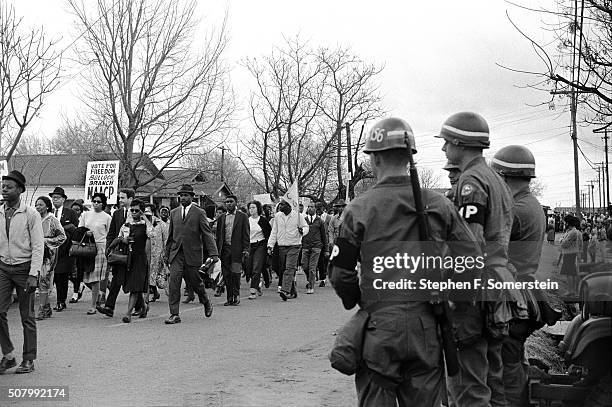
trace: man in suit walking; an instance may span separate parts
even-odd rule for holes
[[[217,248],[221,256],[221,262],[223,278],[226,283],[227,302],[223,306],[237,306],[240,302],[240,289],[241,267],[243,263],[248,257],[250,248],[250,227],[248,217],[245,213],[236,210],[237,198],[235,195],[228,195],[225,201],[227,212],[220,216],[217,221],[216,234]]]
[[[205,246],[210,257],[214,262],[218,261],[218,253],[212,232],[204,211],[191,203],[195,195],[192,185],[184,184],[178,192],[181,205],[171,211],[168,238],[165,249],[164,258],[165,263],[169,265],[170,272],[169,283],[169,299],[170,317],[163,322],[167,324],[174,324],[182,322],[179,316],[180,294],[181,283],[183,278],[199,297],[199,301],[204,305],[206,317],[211,317],[213,310],[212,304],[207,296],[203,282],[197,270],[203,264],[203,251]]]
[[[66,307],[66,303],[68,288],[68,283],[70,275],[73,271],[74,265],[74,258],[69,256],[69,251],[71,246],[72,236],[79,223],[79,218],[75,211],[64,206],[67,197],[63,188],[57,186],[49,195],[52,201],[54,215],[60,222],[66,234],[66,241],[57,249],[57,260],[54,271],[54,277],[57,293],[57,304],[54,310],[61,313]],[[78,286],[74,289],[78,291]]]
[[[106,240],[107,256],[110,244],[116,239],[119,234],[121,228],[131,217],[129,210],[131,203],[135,196],[135,191],[130,188],[125,188],[120,190],[119,197],[120,208],[113,212],[112,218],[108,234]],[[110,317],[113,316],[116,300],[120,290],[124,282],[119,276],[119,268],[126,266],[116,265],[112,267],[113,278],[109,288],[109,292],[103,307],[98,305],[96,308],[99,312]],[[140,308],[142,304],[136,304],[136,309]]]

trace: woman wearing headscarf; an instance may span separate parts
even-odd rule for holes
[[[577,263],[577,255],[581,252],[582,240],[582,234],[578,229],[580,226],[580,220],[576,217],[572,215],[567,215],[564,219],[567,225],[567,229],[560,242],[563,265],[560,272],[561,275],[565,275],[567,279],[567,287],[570,294],[576,294],[578,276]]]
[[[148,293],[149,285],[148,275],[149,273],[149,255],[147,252],[147,242],[155,237],[153,226],[146,218],[144,214],[145,208],[144,202],[138,199],[133,199],[129,208],[132,220],[122,226],[116,240],[120,240],[124,243],[129,244],[128,266],[123,287],[124,293],[130,293],[128,308],[127,312],[122,320],[125,324],[131,322],[132,312],[138,302],[143,303],[144,301],[142,297],[143,293]],[[148,309],[148,303],[140,313],[141,318],[146,317]]]
[[[149,281],[149,291],[153,296],[149,301],[154,302],[161,297],[157,288],[163,289],[165,286],[166,266],[163,261],[163,255],[165,246],[168,236],[169,224],[155,216],[155,204],[146,204],[145,210],[144,214],[153,227],[154,235],[151,239],[150,272]]]
[[[111,217],[104,210],[107,203],[107,199],[105,195],[101,193],[95,193],[92,198],[93,211],[83,212],[80,219],[79,227],[84,227],[88,229],[87,236],[93,237],[96,243],[97,251],[95,259],[91,260],[87,259],[77,259],[77,267],[80,262],[83,269],[83,281],[92,291],[91,307],[87,312],[88,316],[96,313],[96,306],[99,300],[99,293],[100,281],[106,276],[107,260],[105,253],[106,245],[106,237],[110,229]]]
[[[35,207],[42,219],[42,226],[45,246],[43,260],[39,278],[39,307],[36,319],[41,320],[51,317],[52,312],[48,297],[53,285],[53,275],[56,258],[57,249],[66,239],[66,235],[60,221],[52,215],[53,208],[51,200],[45,196],[40,196],[35,203]]]

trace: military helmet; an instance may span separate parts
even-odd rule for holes
[[[533,155],[528,148],[519,145],[510,145],[499,150],[494,156],[491,161],[491,168],[502,176],[515,177],[524,177],[535,178],[535,160]]]
[[[383,151],[393,149],[407,149],[405,138],[407,135],[413,154],[417,152],[415,145],[415,140],[413,132],[410,126],[406,121],[395,117],[391,117],[379,121],[373,125],[369,132],[363,152],[367,154],[374,152]]]
[[[469,112],[459,112],[449,117],[443,124],[440,134],[434,137],[443,138],[447,141],[455,145],[462,146],[480,148],[489,148],[489,128],[485,119],[477,113]]]

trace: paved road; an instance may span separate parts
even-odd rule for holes
[[[167,298],[162,294],[162,299],[152,304],[148,318],[123,324],[118,316],[127,308],[127,296],[120,296],[115,319],[99,315],[87,316],[88,300],[73,304],[63,313],[54,313],[52,318],[38,323],[38,356],[35,373],[27,375],[14,375],[11,371],[0,378],[0,386],[69,386],[70,401],[61,405],[92,406],[351,406],[356,403],[351,379],[330,368],[327,353],[334,339],[333,333],[352,314],[343,310],[331,287],[319,288],[314,295],[305,295],[304,276],[299,275],[299,299],[282,302],[274,289],[265,289],[263,297],[250,301],[243,286],[241,306],[235,307],[222,307],[224,297],[214,298],[215,308],[213,318],[205,319],[201,304],[181,305],[182,324],[170,326],[162,324],[168,313]],[[9,324],[16,347],[21,350],[22,339],[18,310],[13,306],[9,312]],[[39,405],[51,406],[59,404],[46,402]],[[15,405],[34,405],[24,402]],[[0,400],[2,406],[8,403]]]
[[[127,324],[121,322],[120,315],[127,308],[127,297],[121,294],[117,306],[117,316],[111,319],[100,315],[87,316],[88,295],[78,304],[70,304],[66,311],[54,314],[52,318],[38,323],[39,351],[35,374],[16,375],[9,372],[0,378],[0,386],[69,385],[70,402],[61,404],[45,402],[39,405],[110,406],[330,406],[354,406],[356,401],[352,378],[344,376],[330,368],[326,355],[334,339],[333,332],[349,318],[352,312],[344,311],[331,287],[319,288],[314,295],[305,295],[304,277],[301,273],[299,279],[300,297],[283,303],[273,288],[265,290],[264,296],[252,301],[246,299],[248,293],[243,280],[242,303],[239,307],[222,307],[224,297],[214,298],[215,310],[212,319],[203,318],[203,308],[198,304],[181,305],[182,324],[167,326],[162,323],[168,315],[167,300],[163,294],[161,300],[152,304],[148,318]],[[540,279],[556,277],[553,265],[559,248],[545,243],[538,275]],[[9,323],[16,348],[21,349],[22,337],[17,308],[13,307],[9,313]],[[22,402],[15,405],[36,405],[29,402]],[[8,405],[7,400],[0,400],[0,406]]]

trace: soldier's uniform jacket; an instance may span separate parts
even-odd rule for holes
[[[513,281],[507,279],[509,273],[507,268],[508,258],[508,248],[513,218],[513,200],[510,190],[502,178],[489,167],[483,157],[478,157],[469,163],[462,173],[457,184],[455,203],[461,214],[471,227],[477,238],[482,238],[485,242],[485,267],[495,276],[503,281]]]
[[[398,302],[411,300],[411,290],[390,290],[373,289],[374,279],[383,279],[387,281],[398,281],[402,278],[411,278],[411,274],[404,270],[390,269],[378,273],[374,271],[373,263],[376,256],[393,256],[404,247],[420,240],[413,194],[409,176],[399,176],[382,179],[371,189],[350,202],[344,212],[344,222],[332,253],[331,261],[333,269],[330,279],[345,308],[351,309],[358,303],[363,308],[379,302]],[[435,255],[480,256],[481,247],[467,225],[458,214],[452,203],[441,194],[428,190],[423,190],[423,199],[431,231],[431,238],[437,242],[440,249],[440,253],[430,253]],[[462,278],[471,279],[473,271],[469,270],[461,274]],[[361,262],[360,279],[355,267],[359,258]]]
[[[546,219],[541,206],[537,199],[532,195],[527,187],[517,192],[514,196],[514,217],[511,234],[508,259],[511,270],[519,276],[534,276],[537,270],[541,254],[546,226]]]

